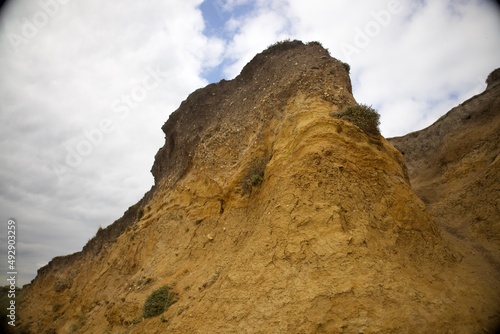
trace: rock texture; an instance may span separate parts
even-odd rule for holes
[[[500,68],[489,74],[487,81],[487,89],[482,93],[466,101],[453,109],[431,126],[423,130],[390,140],[405,156],[413,187],[417,194],[426,204],[432,216],[443,229],[458,238],[473,244],[476,249],[484,254],[495,267],[500,268]]]
[[[355,103],[348,74],[341,62],[332,58],[320,43],[281,42],[257,55],[234,80],[212,84],[191,94],[165,124],[166,143],[156,156],[152,171],[156,185],[121,221],[119,230],[112,225],[98,234],[81,253],[70,260],[54,259],[24,291],[20,310],[20,330],[33,333],[413,333],[475,333],[492,330],[498,320],[499,288],[498,272],[486,262],[473,266],[458,242],[442,232],[412,188],[403,156],[385,138],[366,134],[353,124],[329,115]],[[178,301],[159,317],[143,319],[142,308],[151,291],[168,284],[178,295]],[[494,274],[488,281],[481,275]]]

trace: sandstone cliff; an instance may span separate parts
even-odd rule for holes
[[[425,202],[432,216],[443,229],[456,237],[471,244],[486,256],[493,265],[500,269],[500,89],[500,68],[490,74],[487,80],[487,89],[482,93],[464,102],[453,109],[431,126],[423,130],[390,140],[405,156],[413,187],[418,196]]]
[[[329,115],[354,104],[349,76],[341,62],[332,58],[320,44],[294,41],[278,44],[257,55],[234,80],[212,84],[191,94],[163,126],[167,143],[157,154],[152,171],[156,181],[152,190],[120,220],[98,233],[79,254],[55,259],[24,289],[20,311],[21,331],[36,333],[392,333],[472,333],[492,329],[498,320],[499,288],[498,272],[484,264],[471,270],[469,255],[433,221],[425,205],[412,190],[403,155],[384,138],[366,134],[353,124]],[[157,287],[169,285],[177,295],[177,302],[160,316],[144,319],[142,309],[146,299]],[[482,275],[489,270],[495,276],[485,281]]]

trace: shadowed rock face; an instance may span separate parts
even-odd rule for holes
[[[389,139],[391,143],[405,155],[413,188],[417,194],[426,204],[433,218],[443,229],[460,239],[473,243],[478,250],[484,253],[492,263],[500,269],[500,158],[500,68],[490,74],[487,79],[487,89],[482,93],[466,101],[453,109],[428,128],[402,137]]]
[[[103,231],[74,259],[52,261],[24,291],[19,311],[21,330],[42,333],[46,331],[93,333],[240,333],[461,332],[477,332],[494,326],[498,309],[498,273],[480,254],[470,255],[470,246],[442,232],[412,189],[403,156],[384,138],[366,134],[353,124],[329,115],[355,103],[348,74],[340,62],[332,58],[320,44],[295,41],[277,44],[257,55],[234,80],[213,84],[192,93],[170,117],[163,127],[166,137],[165,146],[157,153],[152,170],[155,180],[154,188],[120,220],[111,225],[115,232]],[[169,285],[179,298],[161,317],[143,319],[142,308],[147,297],[162,285]]]

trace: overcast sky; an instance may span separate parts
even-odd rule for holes
[[[18,227],[17,246],[18,286],[27,283],[36,276],[36,270],[54,257],[79,251],[101,226],[105,227],[121,216],[126,209],[137,202],[154,183],[150,171],[155,154],[165,141],[161,127],[168,117],[191,92],[212,82],[234,78],[253,56],[275,42],[286,38],[321,42],[334,57],[350,64],[354,95],[358,102],[374,106],[381,114],[381,131],[387,137],[402,135],[428,126],[454,106],[485,89],[485,77],[500,64],[500,11],[495,1],[465,0],[411,1],[331,0],[150,0],[146,1],[116,0],[15,0],[7,3],[0,12],[0,214],[0,239],[5,250],[8,218],[15,218]],[[0,264],[2,276],[7,272],[6,250]]]

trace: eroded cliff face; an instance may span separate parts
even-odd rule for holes
[[[235,79],[210,85],[191,94],[163,126],[166,136],[166,144],[158,153],[152,170],[156,185],[133,211],[126,229],[115,238],[111,237],[96,252],[84,251],[76,260],[46,267],[24,292],[20,313],[22,328],[38,334],[52,329],[58,333],[255,333],[464,332],[476,332],[493,327],[498,315],[498,281],[482,283],[480,275],[471,271],[464,263],[464,254],[444,237],[411,187],[403,156],[382,137],[368,135],[349,122],[334,118],[329,115],[355,103],[348,74],[340,62],[334,59],[317,43],[304,44],[297,41],[278,44],[257,55]],[[168,284],[178,295],[178,300],[161,316],[143,319],[142,308],[151,291]]]
[[[434,219],[445,232],[473,246],[477,252],[481,252],[492,265],[500,269],[500,68],[488,75],[486,90],[454,108],[431,126],[425,129],[402,137],[390,139],[391,143],[404,153],[408,167],[412,185],[417,194],[426,204],[429,211]]]

